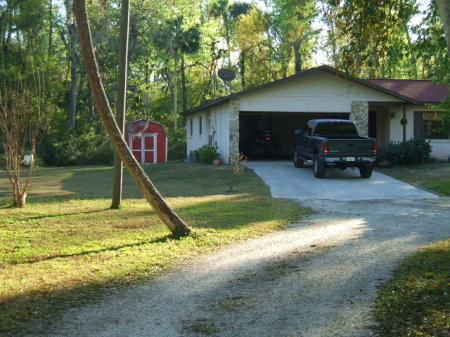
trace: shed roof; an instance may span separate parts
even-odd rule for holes
[[[415,80],[393,79],[373,79],[368,81],[389,90],[411,98],[420,103],[440,103],[445,97],[449,95],[449,85],[445,84],[438,84],[434,83],[430,80]]]
[[[350,75],[335,68],[325,65],[309,69],[284,78],[242,91],[226,96],[215,99],[199,106],[184,112],[186,114],[190,114],[224,103],[240,96],[266,88],[268,88],[295,78],[300,78],[313,73],[321,72],[325,72],[359,84],[394,97],[399,98],[408,103],[420,105],[426,103],[439,103],[448,93],[448,86],[435,84],[431,81],[427,81],[434,85],[427,85],[423,86],[421,95],[413,95],[414,90],[397,90],[398,86],[392,84],[390,85],[382,81],[392,81],[393,84],[397,81],[405,81],[403,80],[365,80],[350,76]],[[439,87],[439,95],[434,95],[426,92],[435,90]],[[447,89],[447,94],[442,95],[445,86]],[[421,90],[416,89],[416,93]],[[434,99],[432,100],[427,100],[427,98]],[[414,80],[409,81],[414,82]],[[419,80],[418,82],[423,82]]]

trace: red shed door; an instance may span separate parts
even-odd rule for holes
[[[141,156],[142,148],[142,139],[141,135],[132,135],[134,134],[130,135],[130,140],[129,145],[130,143],[130,148],[137,161],[140,163],[142,163],[142,154]]]
[[[155,134],[145,134],[147,135],[143,135],[143,146],[144,144],[143,151],[144,163],[156,163],[157,161],[157,135]]]
[[[143,164],[152,163],[157,163],[157,134],[130,134],[130,148],[133,154],[138,162]]]

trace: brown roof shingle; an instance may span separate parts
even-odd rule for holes
[[[367,81],[369,82],[412,99],[420,103],[440,103],[445,97],[449,95],[449,85],[445,84],[436,84],[429,80],[416,80],[382,79],[372,79]]]

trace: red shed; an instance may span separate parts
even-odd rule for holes
[[[158,123],[152,122],[144,119],[140,119],[127,123],[125,133],[125,138],[127,143],[138,162],[144,164],[167,162],[167,136],[162,125]]]

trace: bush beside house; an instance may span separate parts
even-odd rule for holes
[[[417,138],[408,141],[395,143],[391,143],[384,147],[381,147],[378,159],[380,163],[381,162],[386,161],[393,165],[402,165],[421,164],[430,160],[431,148],[429,141],[424,138]]]

